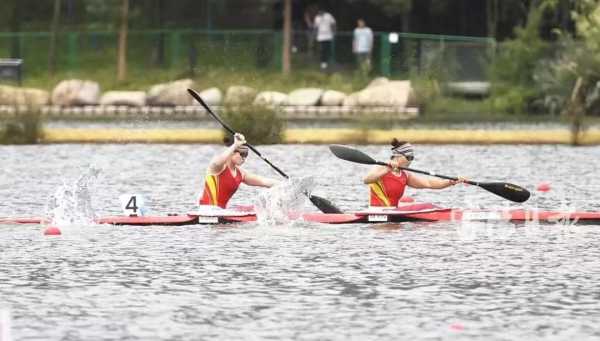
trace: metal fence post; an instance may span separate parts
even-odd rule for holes
[[[330,46],[330,57],[328,62],[330,65],[334,65],[336,58],[335,54],[336,48],[336,39],[334,38],[331,43]]]
[[[278,31],[274,33],[274,42],[275,54],[274,52],[275,58],[275,68],[279,70],[283,69],[282,68],[283,58],[283,37],[282,32]]]
[[[176,65],[179,60],[180,62],[181,52],[181,33],[178,31],[171,31],[169,35],[170,35],[171,50],[170,57],[170,66],[172,66]]]
[[[76,69],[78,66],[78,44],[77,44],[79,36],[79,33],[74,32],[70,32],[69,34],[68,32],[67,45],[67,65],[68,63],[70,69]]]
[[[380,51],[380,64],[381,74],[386,77],[391,77],[391,48],[389,38],[389,33],[380,33],[381,37],[380,42],[381,40]]]

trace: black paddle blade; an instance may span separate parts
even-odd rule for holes
[[[528,200],[530,196],[530,192],[524,188],[520,186],[508,183],[500,182],[494,182],[490,183],[480,183],[477,185],[488,191],[511,201],[520,203],[524,202]]]
[[[330,145],[329,148],[334,155],[339,158],[348,161],[357,163],[373,165],[374,164],[378,164],[378,162],[368,155],[358,150],[348,147],[341,145]]]
[[[326,213],[343,213],[340,209],[336,207],[333,203],[328,200],[324,198],[313,195],[309,195],[310,200],[321,212]]]

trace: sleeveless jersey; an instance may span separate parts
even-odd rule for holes
[[[217,175],[206,175],[203,194],[199,202],[200,205],[214,205],[222,208],[226,208],[228,202],[237,190],[243,179],[241,170],[238,167],[235,178],[228,166],[223,171]]]
[[[369,184],[370,190],[370,206],[382,206],[397,207],[398,203],[404,192],[407,185],[408,177],[406,173],[402,171],[400,176],[394,175],[390,172],[381,177],[377,182]]]

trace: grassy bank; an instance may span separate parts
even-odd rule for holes
[[[88,68],[66,72],[60,72],[51,77],[46,73],[27,75],[24,80],[24,86],[52,90],[61,80],[75,78],[93,80],[100,84],[102,91],[113,90],[146,90],[153,85],[183,78],[190,78],[195,80],[199,89],[214,87],[224,90],[233,85],[245,85],[261,90],[272,90],[284,92],[289,92],[295,89],[305,87],[318,87],[336,90],[348,93],[360,90],[366,86],[371,79],[350,73],[335,73],[329,74],[317,71],[309,70],[293,73],[287,76],[278,71],[267,69],[239,70],[221,69],[199,69],[192,74],[175,69],[153,69],[148,73],[148,69],[132,66],[128,70],[128,80],[124,82],[117,82],[115,78],[116,70],[109,68]]]

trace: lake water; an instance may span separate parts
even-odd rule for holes
[[[388,340],[407,339],[430,340],[576,340],[600,338],[600,226],[543,225],[533,226],[504,223],[460,223],[364,225],[327,225],[292,222],[277,226],[254,223],[245,225],[165,227],[117,227],[78,223],[62,227],[62,237],[44,237],[42,225],[0,225],[0,319],[12,315],[11,332],[13,340],[207,340],[211,339],[278,340]],[[127,193],[142,193],[153,213],[184,212],[192,208],[202,184],[204,168],[219,145],[129,145],[72,145],[0,146],[0,217],[43,215],[51,199],[91,172],[89,209],[97,216],[120,213],[118,196]],[[534,146],[417,146],[414,168],[485,181],[508,181],[532,189],[533,197],[523,206],[553,209],[600,210],[600,147]],[[293,177],[313,176],[317,185],[313,193],[329,199],[345,210],[365,208],[368,190],[360,181],[369,167],[338,160],[322,145],[258,146],[262,154]],[[419,201],[433,202],[442,206],[500,208],[517,206],[474,186],[458,186],[440,191],[410,189],[408,195]],[[276,179],[277,175],[263,161],[251,155],[245,168]],[[243,186],[231,203],[252,204],[260,191]],[[361,150],[383,160],[387,157],[384,146],[360,146]],[[544,193],[534,191],[540,182],[550,182],[552,191]],[[305,210],[315,210],[307,202]]]

